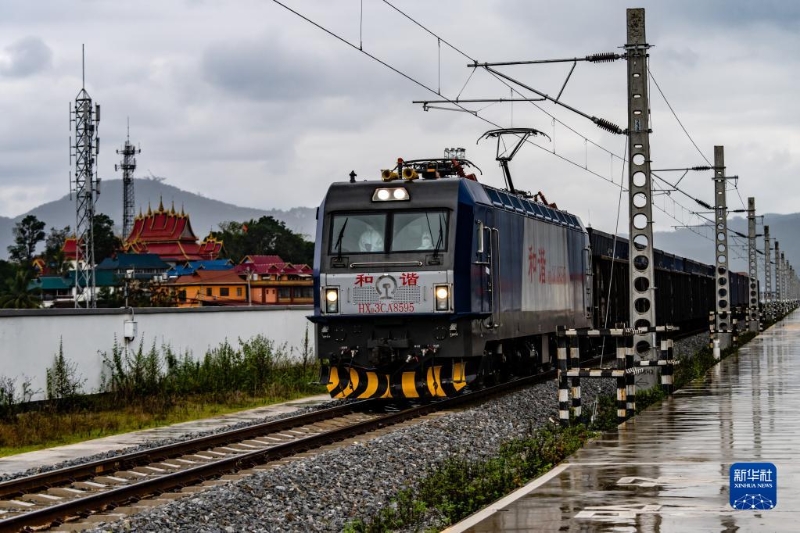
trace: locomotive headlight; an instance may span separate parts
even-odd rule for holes
[[[409,201],[410,197],[408,191],[402,187],[395,188],[376,188],[372,197],[372,202],[395,201]]]
[[[325,309],[326,313],[334,314],[339,312],[339,292],[338,288],[325,288],[324,292],[325,296]]]
[[[449,311],[449,303],[450,289],[448,285],[434,285],[435,305],[435,311]]]

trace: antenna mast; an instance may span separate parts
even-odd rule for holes
[[[135,213],[135,200],[133,176],[136,165],[135,155],[141,153],[141,149],[135,147],[130,143],[129,126],[129,118],[128,121],[128,133],[127,138],[122,149],[115,152],[124,156],[120,165],[115,165],[115,170],[123,170],[123,240],[129,236],[133,228]]]
[[[84,49],[82,45],[82,87],[76,98],[70,114],[70,122],[74,124],[75,142],[70,144],[70,156],[75,158],[75,176],[70,185],[76,199],[76,210],[75,307],[96,308],[96,286],[94,272],[95,266],[93,232],[93,222],[96,200],[99,193],[100,180],[97,176],[95,165],[99,149],[98,125],[100,118],[100,106],[93,107],[92,100],[85,88],[85,60]]]

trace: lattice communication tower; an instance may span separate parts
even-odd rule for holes
[[[129,126],[127,137],[122,149],[115,152],[121,154],[123,158],[120,164],[115,166],[115,170],[122,170],[123,174],[123,240],[129,236],[134,224],[135,210],[135,196],[133,176],[136,166],[135,154],[141,153],[141,149],[135,147],[130,143]]]
[[[74,180],[70,180],[71,190],[76,200],[76,221],[75,284],[76,288],[75,307],[96,308],[96,286],[94,272],[95,264],[93,234],[93,222],[96,198],[99,194],[100,180],[97,176],[95,164],[99,149],[98,124],[100,120],[100,104],[94,105],[85,87],[85,78],[82,87],[70,109],[70,120],[74,125],[75,142],[70,141],[70,166],[74,156],[75,162],[75,171]]]

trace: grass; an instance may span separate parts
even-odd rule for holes
[[[101,395],[82,395],[83,380],[73,363],[64,357],[61,347],[55,356],[53,366],[47,369],[47,398],[52,401],[32,410],[25,403],[30,396],[30,384],[23,384],[23,395],[15,396],[15,381],[0,377],[0,457],[122,433],[200,419],[323,393],[325,387],[312,384],[319,376],[319,365],[311,351],[307,331],[299,358],[260,335],[231,345],[227,340],[198,359],[186,354],[177,354],[168,346],[145,348],[141,343],[137,350],[128,351],[116,344],[110,354],[103,354]]]
[[[468,461],[459,457],[449,460],[439,467],[429,471],[416,488],[401,490],[392,505],[384,508],[371,518],[353,520],[343,530],[349,533],[376,533],[401,529],[415,529],[433,514],[445,523],[452,524],[495,501],[531,480],[545,473],[583,446],[593,434],[584,424],[567,428],[547,427],[524,439],[514,440],[502,446],[497,456],[482,462]]]
[[[324,387],[309,386],[301,390],[288,391],[283,394],[257,397],[237,394],[213,398],[202,395],[196,395],[165,400],[161,398],[135,400],[121,408],[110,405],[86,407],[75,411],[69,410],[61,412],[49,410],[20,413],[13,420],[0,422],[0,458],[8,456],[127,432],[153,428],[226,414],[286,401],[324,392]]]

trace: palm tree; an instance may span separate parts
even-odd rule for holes
[[[23,267],[17,270],[15,276],[7,281],[7,286],[4,292],[0,296],[0,308],[9,309],[34,309],[41,307],[41,298],[37,293],[39,289],[29,290],[29,286],[32,276],[32,272],[28,269]]]

